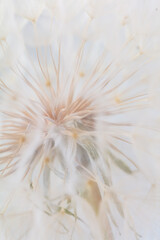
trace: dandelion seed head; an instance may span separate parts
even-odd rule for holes
[[[159,42],[157,33],[159,26],[157,13],[154,9],[158,8],[157,1],[153,1],[153,7],[148,0],[145,6],[137,0],[128,2],[123,0],[121,5],[118,1],[93,1],[79,0],[75,2],[71,0],[23,1],[16,0],[13,9],[7,10],[5,3],[3,7],[5,17],[7,11],[12,11],[7,23],[3,19],[3,13],[0,17],[0,27],[5,22],[4,26],[0,34],[0,66],[2,70],[0,74],[0,99],[3,103],[0,107],[0,167],[2,194],[3,201],[0,205],[0,221],[4,222],[3,232],[4,238],[36,239],[38,231],[41,239],[112,239],[140,239],[143,234],[143,226],[139,227],[137,221],[138,211],[142,206],[144,214],[151,201],[157,206],[159,175],[159,152],[157,144],[159,136],[154,139],[154,134],[158,124],[152,129],[154,110],[159,109],[158,100],[158,80],[156,84],[156,90],[152,80],[157,77],[158,67]],[[15,198],[11,195],[6,197],[7,188],[5,187],[7,181],[11,183],[7,191],[11,192],[11,185],[14,185]],[[17,230],[21,219],[25,228]],[[148,207],[147,219],[153,207]],[[14,18],[13,25],[9,23]],[[9,203],[4,204],[6,198]],[[151,138],[153,145],[149,144]]]

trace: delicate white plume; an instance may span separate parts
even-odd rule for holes
[[[90,240],[158,240],[160,236],[159,224],[160,220],[160,193],[159,132],[159,80],[160,72],[159,68],[160,46],[160,1],[118,0],[92,0],[43,0],[39,1],[35,0],[2,0],[0,4],[0,101],[0,174],[0,240],[31,240],[37,238],[41,240],[79,240],[83,239]]]

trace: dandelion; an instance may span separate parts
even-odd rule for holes
[[[137,227],[134,206],[139,206],[144,199],[148,205],[149,200],[145,198],[152,188],[152,177],[150,178],[143,161],[137,158],[136,143],[141,140],[135,133],[139,126],[142,130],[149,129],[147,124],[140,125],[140,117],[147,112],[150,113],[150,101],[149,80],[152,75],[158,73],[157,65],[154,64],[157,59],[157,52],[151,52],[148,44],[149,38],[144,38],[138,28],[134,30],[133,20],[138,21],[140,14],[134,15],[129,11],[136,9],[133,2],[131,8],[127,5],[127,10],[123,9],[119,3],[111,1],[97,3],[96,1],[84,1],[75,3],[71,1],[39,1],[25,1],[26,11],[20,1],[15,1],[14,8],[14,15],[19,21],[17,28],[19,32],[23,55],[14,61],[9,70],[3,72],[0,82],[2,103],[1,108],[0,151],[1,174],[2,178],[8,176],[9,182],[13,179],[18,179],[16,187],[24,193],[19,198],[26,201],[21,212],[23,216],[24,228],[20,234],[16,234],[17,228],[15,227],[15,239],[35,239],[39,230],[42,239],[144,239],[143,231]],[[12,238],[13,228],[5,227],[4,236]],[[138,204],[135,199],[137,195],[141,199]],[[33,222],[32,227],[29,223],[28,218]],[[23,213],[28,214],[25,220]],[[2,215],[8,211],[8,206]],[[4,226],[8,224],[3,219]],[[137,178],[140,182],[137,187]],[[111,31],[111,23],[114,23]],[[15,205],[14,210],[19,208]]]

